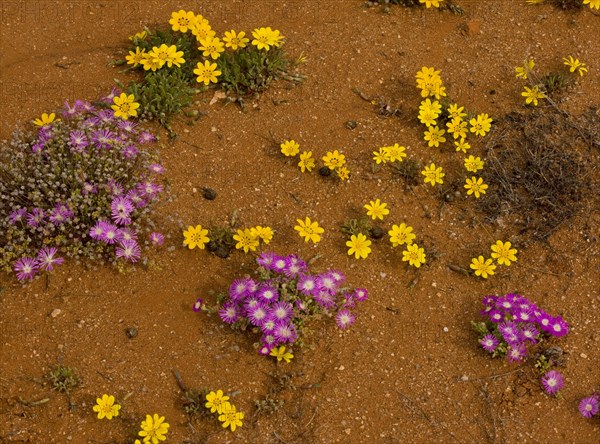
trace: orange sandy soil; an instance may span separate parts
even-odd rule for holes
[[[514,240],[516,228],[487,223],[465,195],[442,207],[432,187],[422,184],[409,191],[386,170],[371,174],[371,151],[396,142],[407,147],[408,156],[423,162],[434,161],[447,167],[447,178],[463,180],[460,154],[426,147],[415,119],[420,99],[413,76],[423,65],[439,68],[450,96],[458,103],[496,118],[514,110],[522,110],[522,82],[515,79],[514,69],[529,53],[541,69],[558,69],[564,56],[573,55],[588,63],[590,73],[579,79],[560,106],[576,116],[600,100],[600,17],[586,8],[576,13],[559,11],[547,5],[531,7],[518,0],[458,1],[466,15],[416,8],[365,8],[362,1],[161,2],[157,1],[2,2],[0,136],[7,139],[14,127],[75,98],[93,99],[113,86],[112,78],[128,79],[108,63],[123,55],[128,36],[145,27],[167,22],[172,10],[187,9],[203,14],[219,32],[269,26],[282,30],[289,55],[307,54],[309,61],[300,69],[308,78],[298,87],[280,81],[241,112],[237,105],[208,104],[212,93],[200,95],[194,108],[209,114],[190,127],[176,120],[177,141],[169,141],[163,130],[160,148],[172,195],[159,206],[158,225],[168,237],[163,251],[151,255],[157,266],[122,275],[110,268],[63,265],[52,276],[47,290],[43,278],[21,287],[13,275],[1,274],[0,442],[131,443],[145,414],[160,413],[170,422],[169,443],[389,443],[474,442],[599,443],[599,422],[582,418],[576,409],[580,399],[600,389],[599,254],[600,217],[597,204],[563,225],[546,243],[528,242],[519,252],[519,262],[486,280],[450,271],[448,263],[468,267],[471,257],[486,253],[497,239]],[[360,307],[356,325],[341,334],[331,322],[315,323],[310,349],[295,350],[296,358],[281,370],[294,372],[295,390],[283,391],[284,407],[272,416],[255,417],[254,399],[265,398],[277,364],[253,351],[252,340],[223,326],[216,318],[194,313],[190,308],[198,296],[213,301],[210,291],[226,290],[231,280],[254,270],[254,256],[237,252],[224,261],[206,252],[182,248],[182,227],[225,222],[237,208],[242,226],[269,225],[277,231],[270,247],[281,254],[320,255],[313,268],[345,270],[351,284],[368,288],[371,300]],[[568,336],[554,342],[566,351],[565,384],[560,400],[543,394],[531,360],[521,367],[485,356],[468,321],[478,319],[482,295],[521,292],[554,315],[562,314],[573,328]],[[364,204],[378,197],[392,210],[382,227],[407,222],[426,246],[440,256],[417,271],[401,261],[401,250],[392,248],[385,238],[374,243],[370,257],[362,262],[348,256],[339,224],[361,212]],[[186,417],[172,370],[177,368],[188,385],[235,392],[234,404],[247,414],[244,426],[233,434],[210,420]],[[270,129],[279,139],[292,138],[321,157],[328,150],[341,149],[347,157],[352,176],[348,183],[325,180],[316,174],[303,174],[266,139]],[[85,383],[68,397],[52,391],[42,378],[56,362],[76,368]],[[118,419],[96,420],[91,406],[103,392],[128,398]],[[317,247],[302,242],[293,229],[296,218],[309,215],[327,230]],[[369,96],[386,97],[403,110],[402,116],[384,119],[353,91],[356,86]],[[213,202],[201,198],[201,186],[213,187],[219,195]],[[47,398],[51,401],[33,408],[18,401]],[[125,328],[135,326],[140,334],[134,339],[127,338]],[[358,123],[352,131],[344,125],[350,119]],[[480,154],[481,142],[472,151]],[[598,162],[597,152],[588,161]]]

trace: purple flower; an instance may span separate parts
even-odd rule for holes
[[[113,221],[119,225],[129,225],[131,222],[130,216],[132,211],[134,210],[134,206],[132,202],[125,196],[118,196],[113,199],[111,203],[111,207],[112,217]]]
[[[130,120],[120,120],[117,125],[119,129],[127,133],[130,133],[135,134],[135,128],[138,125]]]
[[[102,101],[108,104],[112,104],[113,102],[114,97],[119,96],[121,92],[118,88],[114,87],[113,87],[108,95],[101,98],[99,99]]]
[[[541,382],[544,389],[548,394],[553,395],[559,392],[564,385],[564,378],[558,371],[550,370],[541,378]]]
[[[304,312],[308,309],[307,304],[306,302],[299,299],[296,299],[294,304],[296,307],[296,309],[302,312]]]
[[[76,100],[74,106],[80,111],[91,112],[95,111],[95,108],[90,102],[81,100]]]
[[[163,190],[162,185],[153,183],[152,181],[146,181],[139,183],[135,188],[142,197],[147,197],[151,199],[155,197],[159,193]]]
[[[193,312],[197,312],[201,311],[204,304],[204,302],[202,298],[198,298],[196,302],[194,304],[192,308]]]
[[[10,213],[9,217],[10,223],[15,224],[23,221],[27,212],[27,208],[20,208]]]
[[[332,295],[336,294],[338,289],[338,285],[335,279],[327,273],[326,274],[322,274],[317,277],[317,286],[320,290],[328,292]]]
[[[283,322],[277,324],[275,328],[274,333],[275,337],[279,343],[286,343],[286,342],[290,343],[294,342],[297,338],[297,333],[295,325],[290,323]]]
[[[62,115],[66,118],[71,118],[77,115],[78,113],[77,105],[76,103],[72,106],[69,104],[67,100],[65,100],[64,105],[65,107],[62,113]]]
[[[515,311],[514,318],[514,320],[518,322],[531,322],[534,320],[534,316],[531,310],[524,310],[520,308]]]
[[[135,145],[127,145],[121,152],[122,155],[127,159],[131,159],[135,157],[139,154],[139,151]]]
[[[55,257],[58,251],[56,247],[43,247],[39,252],[37,256],[37,263],[40,269],[50,271],[52,271],[55,265],[61,265],[64,261],[64,259],[59,257]]]
[[[70,133],[70,141],[69,143],[73,151],[82,152],[84,148],[88,146],[89,142],[85,133],[77,130]]]
[[[599,407],[600,396],[596,394],[592,395],[592,396],[582,399],[580,403],[578,408],[580,413],[586,418],[590,418],[598,413]]]
[[[293,314],[293,306],[289,302],[285,301],[280,301],[275,303],[272,307],[272,313],[275,318],[277,322],[286,322],[290,320]]]
[[[111,195],[116,196],[122,195],[124,191],[124,187],[117,181],[113,179],[111,179],[107,182],[106,186],[107,190]]]
[[[134,204],[136,208],[141,208],[145,206],[147,202],[143,199],[143,197],[139,194],[137,190],[133,189],[132,189],[127,192],[126,197]]]
[[[286,262],[285,258],[279,256],[275,258],[274,259],[272,266],[272,270],[279,273],[283,273],[286,269]]]
[[[97,192],[97,186],[93,184],[85,181],[82,190],[82,195],[92,194],[96,194]]]
[[[121,239],[121,234],[119,229],[114,225],[110,223],[106,222],[102,222],[102,226],[103,234],[100,240],[108,244],[113,244]]]
[[[43,223],[45,218],[45,214],[43,209],[39,208],[34,208],[31,212],[27,214],[27,225],[34,227],[37,227]]]
[[[62,203],[56,204],[49,217],[50,222],[57,226],[74,216],[72,212],[66,204]]]
[[[277,325],[277,323],[273,315],[272,314],[268,314],[261,326],[261,330],[266,334],[274,332]]]
[[[335,270],[331,270],[326,274],[329,276],[337,283],[335,284],[341,285],[346,279],[345,275],[340,271]]]
[[[155,136],[151,133],[147,131],[143,131],[140,135],[138,139],[139,144],[144,144],[153,142],[156,140]]]
[[[151,171],[157,174],[163,174],[165,171],[164,167],[162,165],[158,164],[151,164],[149,167],[150,171]]]
[[[234,301],[241,301],[251,294],[248,279],[237,279],[232,282],[229,289],[229,294],[230,298]]]
[[[137,240],[137,236],[136,232],[129,228],[125,227],[120,229],[121,237],[122,240]]]
[[[96,115],[100,123],[109,124],[114,120],[114,111],[107,109],[99,111]]]
[[[493,335],[491,334],[487,334],[479,341],[483,348],[487,351],[491,353],[494,352],[497,347],[499,342],[497,338]]]
[[[525,347],[522,343],[517,343],[509,345],[507,353],[507,357],[510,362],[521,362],[527,355],[527,351]]]
[[[102,240],[104,235],[105,229],[105,222],[103,221],[99,221],[90,229],[89,234],[92,239],[98,240]]]
[[[109,149],[116,135],[108,129],[102,129],[92,133],[92,141],[96,146],[97,148],[101,149],[106,148],[104,149]]]
[[[278,257],[275,253],[271,252],[267,252],[260,254],[257,260],[258,265],[266,269],[266,270],[270,270],[273,263],[276,257]]]
[[[565,336],[568,332],[569,328],[568,324],[563,320],[561,316],[557,316],[557,317],[553,319],[548,330],[548,331],[552,336],[559,337]]]
[[[141,250],[139,246],[135,240],[120,240],[118,245],[115,250],[116,257],[121,257],[125,259],[135,263],[140,258],[141,254]]]
[[[489,296],[485,296],[482,300],[482,304],[487,307],[488,306],[494,306],[496,302],[498,297],[494,295],[487,295]]]
[[[498,323],[502,322],[504,320],[504,316],[503,312],[497,309],[492,309],[488,314],[489,317],[491,322]]]
[[[38,264],[36,259],[31,258],[27,257],[23,257],[15,262],[13,270],[17,273],[17,277],[19,281],[23,281],[26,279],[32,280],[38,270]]]
[[[40,128],[38,134],[38,141],[43,144],[46,144],[52,137],[52,128],[54,128],[50,125],[48,125]]]
[[[42,151],[45,147],[45,144],[41,141],[39,141],[34,144],[33,144],[31,148],[33,153],[38,153]]]
[[[344,299],[343,304],[343,308],[355,308],[356,304],[356,299],[355,301],[354,293],[350,293],[344,292],[343,295]]]
[[[150,242],[155,246],[162,246],[164,242],[164,237],[161,233],[157,232],[151,232],[149,236]]]
[[[250,322],[254,325],[260,327],[266,319],[269,313],[266,305],[260,303],[252,308],[247,309],[247,316]]]
[[[275,346],[280,342],[273,334],[266,334],[262,336],[261,341],[263,345],[272,349]]]
[[[537,343],[537,337],[539,336],[539,332],[537,328],[532,324],[528,324],[522,329],[521,334],[523,338],[533,343],[533,344]]]
[[[509,312],[513,307],[513,305],[512,298],[508,297],[511,295],[506,295],[508,296],[498,298],[496,302],[496,307],[506,312]]]
[[[324,290],[319,290],[314,296],[315,301],[321,306],[326,309],[330,309],[335,307],[335,301],[334,296],[330,293]]]
[[[335,318],[337,326],[341,329],[344,330],[355,322],[355,315],[353,314],[349,311],[344,309],[345,310],[341,310],[336,314]]]
[[[233,301],[229,301],[224,304],[222,308],[219,312],[219,315],[223,321],[227,323],[232,324],[238,320],[240,316],[240,309]]]
[[[271,285],[265,283],[261,285],[258,289],[257,293],[260,299],[267,303],[276,301],[279,297],[279,295],[276,288]]]
[[[266,356],[270,355],[270,353],[273,347],[269,347],[269,346],[262,344],[258,350],[258,353],[264,356]]]
[[[549,332],[551,327],[551,324],[553,320],[553,317],[548,314],[549,313],[541,312],[541,314],[537,317],[537,321],[538,323],[544,331]]]
[[[290,255],[285,258],[285,264],[284,273],[288,278],[294,278],[300,274],[307,271],[307,266],[305,262],[301,259],[295,255]]]
[[[356,288],[354,294],[354,299],[358,302],[363,302],[367,300],[368,298],[368,292],[366,289],[362,288]]]
[[[317,277],[310,275],[302,275],[298,281],[297,288],[300,292],[306,296],[311,296],[317,289]]]
[[[511,321],[506,321],[499,324],[498,327],[499,330],[502,335],[513,335],[517,334],[518,328],[517,330],[517,325],[515,322]]]

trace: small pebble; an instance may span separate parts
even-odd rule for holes
[[[355,129],[357,126],[357,122],[352,120],[350,120],[346,122],[345,126],[349,129]]]
[[[384,233],[382,229],[380,227],[376,226],[371,229],[369,235],[370,233],[370,237],[374,239],[379,239],[383,237]]]
[[[324,166],[319,169],[319,174],[324,177],[330,176],[331,172],[331,171],[328,167]]]
[[[208,200],[214,200],[217,196],[217,192],[214,190],[210,188],[204,187],[203,190],[203,197]]]
[[[134,327],[127,327],[125,331],[128,338],[131,339],[135,338],[138,334],[138,330]]]
[[[61,314],[61,309],[55,309],[50,313],[50,317],[55,318]]]

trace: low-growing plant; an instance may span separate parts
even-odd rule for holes
[[[79,100],[72,106],[66,101],[61,120],[45,114],[35,122],[41,128],[33,134],[16,130],[11,141],[0,146],[0,268],[6,271],[14,269],[19,280],[31,279],[40,271],[49,271],[63,262],[62,255],[72,258],[106,261],[122,266],[127,262],[136,262],[141,256],[141,242],[137,239],[152,229],[151,210],[163,188],[160,176],[165,170],[143,146],[156,140],[150,131],[141,130],[136,123],[116,116],[119,110],[109,109],[107,105],[117,99],[115,91],[95,104]],[[162,236],[153,232],[148,243],[160,243]]]
[[[52,385],[52,389],[62,393],[68,394],[71,390],[80,386],[81,384],[81,380],[74,368],[59,365],[55,365],[48,373],[46,377]]]
[[[276,347],[296,344],[300,346],[304,345],[304,334],[311,319],[334,316],[339,329],[345,329],[355,322],[355,315],[352,310],[361,302],[367,299],[367,290],[360,288],[353,290],[345,286],[346,277],[339,271],[331,270],[318,274],[311,274],[307,263],[294,254],[284,257],[268,251],[258,257],[257,280],[247,277],[234,280],[231,285],[227,294],[221,294],[217,300],[219,304],[217,310],[222,321],[239,331],[246,331],[261,338],[255,345],[261,355],[277,354],[272,352]],[[288,355],[287,361],[294,355]]]

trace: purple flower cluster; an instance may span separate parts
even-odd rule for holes
[[[350,310],[355,308],[357,302],[365,301],[369,295],[365,289],[346,290],[343,286],[346,279],[343,273],[333,270],[316,275],[310,274],[307,263],[294,254],[284,257],[268,251],[257,258],[261,278],[257,280],[246,278],[237,279],[232,282],[227,296],[219,311],[220,318],[227,324],[242,323],[253,326],[261,335],[259,353],[267,356],[274,347],[295,342],[301,334],[300,327],[306,317],[319,312],[334,313],[337,325],[342,330],[354,324],[355,316]]]
[[[142,146],[156,140],[152,133],[140,130],[135,122],[116,118],[109,106],[118,90],[114,90],[93,105],[86,101],[65,102],[61,119],[39,128],[34,136],[17,132],[10,143],[1,147],[0,176],[7,178],[0,183],[0,207],[7,210],[0,222],[0,269],[14,270],[21,281],[31,279],[41,270],[48,270],[64,260],[55,256],[83,258],[107,260],[114,263],[117,257],[133,263],[141,258],[143,244],[159,246],[165,241],[161,233],[145,231],[151,227],[150,208],[163,190],[161,175],[166,171]],[[137,239],[143,235],[148,239],[141,243]]]
[[[479,341],[482,347],[490,353],[494,353],[502,343],[506,349],[506,355],[509,361],[520,362],[527,356],[527,345],[537,343],[542,333],[557,337],[565,336],[569,330],[569,326],[561,316],[554,317],[526,298],[517,294],[508,294],[504,296],[487,296],[483,298],[484,309],[480,312],[492,323],[494,328]]]

